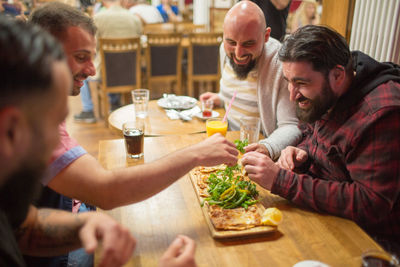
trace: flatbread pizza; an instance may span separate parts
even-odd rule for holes
[[[261,225],[261,215],[263,211],[263,206],[257,202],[258,192],[255,184],[251,182],[247,176],[243,175],[242,171],[242,167],[238,165],[231,167],[224,165],[212,167],[197,167],[190,173],[195,184],[195,188],[202,203],[206,208],[210,219],[214,227],[219,230],[242,230],[252,228]]]

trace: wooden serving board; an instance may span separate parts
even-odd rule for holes
[[[213,238],[218,239],[232,238],[239,237],[245,237],[265,234],[277,231],[277,227],[271,226],[257,226],[249,229],[241,230],[219,230],[215,228],[210,218],[207,205],[203,205],[201,208],[209,229]],[[204,199],[200,194],[195,176],[190,171],[189,175],[192,185],[196,193],[200,206]],[[265,208],[260,203],[256,203],[261,213]]]

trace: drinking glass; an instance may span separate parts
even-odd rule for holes
[[[213,101],[214,100],[208,99],[206,100],[201,102],[202,106],[202,115],[204,118],[211,117],[212,117]]]
[[[135,116],[139,118],[146,118],[148,114],[148,108],[149,96],[150,94],[148,89],[136,89],[131,91],[132,96],[132,100],[134,107],[135,112]]]
[[[244,117],[240,118],[240,140],[243,141],[247,139],[249,144],[258,142],[260,130],[260,118],[258,117]]]
[[[128,159],[129,158],[139,159],[140,158],[144,155],[144,136],[145,124],[143,120],[141,120],[137,119],[136,121],[132,121],[126,122],[123,125],[123,133],[125,141],[126,151]]]
[[[362,267],[400,267],[400,263],[398,258],[395,256],[387,252],[379,250],[369,250],[363,253],[362,254]]]
[[[208,137],[216,133],[220,133],[224,136],[226,136],[228,125],[227,121],[223,122],[223,118],[211,118],[206,120],[206,129],[207,135]]]

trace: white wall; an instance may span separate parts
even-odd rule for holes
[[[400,0],[385,0],[381,1],[375,0],[364,0],[360,1],[356,1],[355,7],[350,42],[350,50],[359,50],[369,55],[378,61],[389,61],[400,64],[400,25],[399,21],[400,17]]]

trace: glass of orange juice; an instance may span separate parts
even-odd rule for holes
[[[206,121],[206,129],[207,135],[208,137],[216,133],[220,133],[224,136],[226,136],[226,135],[228,124],[226,120],[224,123],[222,118],[211,118]]]

